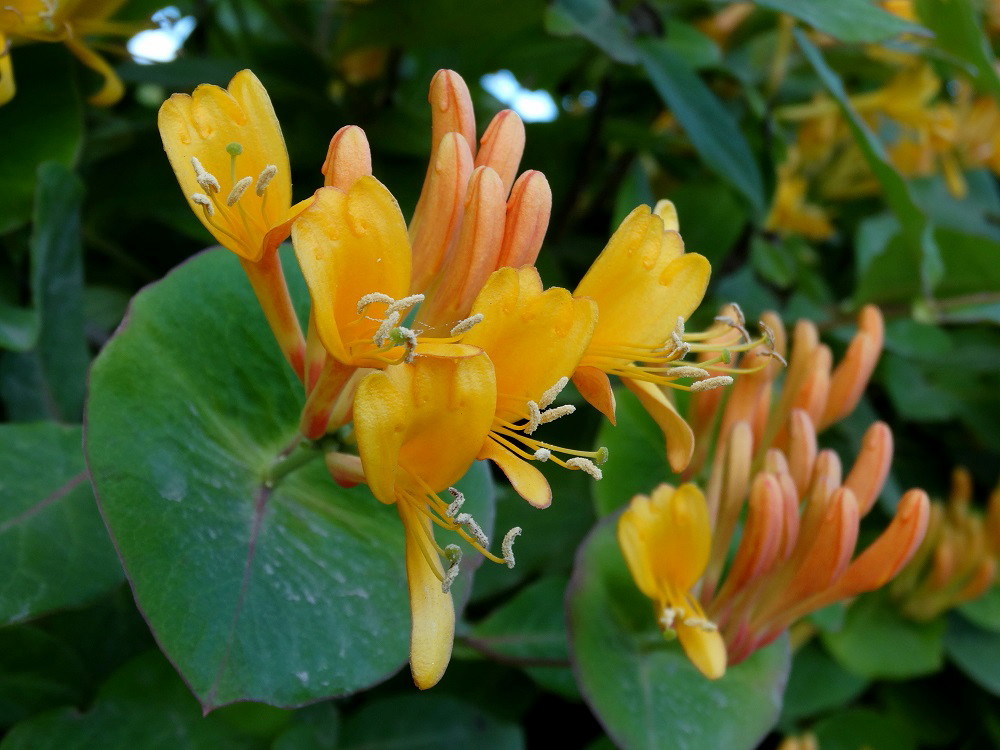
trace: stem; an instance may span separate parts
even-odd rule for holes
[[[280,479],[317,458],[322,457],[323,451],[315,441],[299,440],[279,455],[270,466],[266,472],[263,481],[264,485],[270,488],[276,485]]]

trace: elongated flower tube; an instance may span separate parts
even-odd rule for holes
[[[964,602],[978,598],[995,583],[997,575],[996,550],[990,536],[989,522],[970,509],[973,493],[972,478],[964,468],[958,468],[953,472],[951,493],[946,504],[932,503],[928,533],[911,561],[894,582],[890,590],[905,615],[919,621],[927,621]]]
[[[144,23],[115,22],[108,19],[122,7],[125,0],[9,0],[0,7],[0,107],[14,97],[16,87],[11,59],[11,46],[23,42],[51,42],[62,43],[85,65],[100,75],[103,80],[101,88],[87,100],[95,106],[109,106],[115,104],[124,93],[123,84],[111,65],[87,43],[86,38],[96,36],[130,37],[144,27]]]
[[[216,240],[239,257],[283,353],[300,377],[304,376],[305,345],[297,317],[292,306],[277,253],[277,246],[288,237],[292,221],[309,201],[292,206],[289,163],[281,131],[267,92],[251,71],[245,69],[234,76],[226,90],[206,83],[197,87],[192,95],[174,94],[159,109],[158,124],[165,151],[189,205]]]
[[[705,357],[698,364],[683,360],[690,351],[711,352],[711,334],[685,333],[683,323],[703,299],[710,273],[710,264],[701,254],[685,253],[673,204],[661,200],[652,212],[647,206],[639,206],[626,217],[573,293],[596,300],[599,311],[598,323],[590,344],[572,378],[584,398],[614,422],[615,402],[608,375],[617,375],[637,396],[664,431],[669,462],[676,472],[685,469],[694,449],[693,433],[663,389],[679,389],[700,392],[732,383],[723,348],[737,352],[764,342],[763,338],[756,341],[734,342],[715,349],[716,358]],[[742,330],[743,321],[733,321]]]
[[[376,498],[387,504],[395,503],[404,527],[406,542],[406,565],[411,607],[411,670],[415,684],[423,690],[436,684],[446,669],[452,649],[455,614],[449,590],[461,556],[456,545],[438,546],[433,530],[435,525],[458,535],[491,560],[513,566],[511,546],[519,528],[509,531],[503,543],[503,558],[488,552],[489,541],[473,517],[461,512],[461,495],[455,492],[446,503],[438,494],[457,482],[473,462],[491,426],[496,406],[496,384],[490,359],[474,347],[465,347],[464,356],[440,357],[420,356],[411,364],[395,365],[367,376],[358,387],[354,402],[354,421],[361,466],[355,465],[356,457],[339,454],[328,455],[327,464],[334,476],[367,482]]]
[[[554,288],[545,291],[537,271],[529,266],[520,269],[504,268],[493,273],[473,304],[471,320],[483,319],[461,340],[466,344],[481,348],[493,362],[496,374],[497,406],[489,434],[478,457],[494,461],[505,473],[518,493],[536,507],[548,507],[552,498],[550,487],[541,472],[528,462],[550,461],[568,469],[585,471],[596,478],[601,477],[597,463],[603,463],[606,451],[583,451],[564,448],[541,441],[533,435],[539,427],[574,410],[572,405],[552,406],[576,366],[591,337],[597,318],[597,309],[592,300],[572,297],[566,289]]]
[[[727,662],[725,645],[716,625],[707,618],[692,589],[696,586],[708,561],[711,533],[704,497],[696,486],[688,483],[677,488],[664,484],[656,488],[650,496],[637,495],[619,518],[617,529],[619,543],[630,571],[639,589],[654,602],[655,614],[664,634],[676,635],[690,660],[708,679],[717,679],[724,674]]]

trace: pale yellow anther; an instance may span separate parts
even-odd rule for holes
[[[397,311],[388,315],[382,322],[373,337],[373,343],[380,349],[384,347],[391,332],[398,324],[400,319],[400,315]]]
[[[191,156],[191,163],[196,175],[196,180],[206,193],[217,193],[221,191],[221,186],[215,176],[206,171],[197,157]]]
[[[566,416],[575,412],[576,408],[573,404],[566,404],[560,406],[548,409],[540,413],[540,417],[539,420],[540,424],[547,424],[563,416]]]
[[[458,336],[468,332],[470,330],[476,325],[480,323],[484,320],[484,316],[482,313],[478,313],[459,321],[450,331],[451,336]]]
[[[672,630],[676,618],[680,611],[668,606],[664,608],[659,619],[659,621],[665,630]]]
[[[448,544],[444,550],[444,554],[450,565],[445,572],[442,582],[442,589],[443,593],[449,593],[452,585],[460,572],[460,564],[462,557],[462,553],[461,548],[454,544]]]
[[[364,295],[360,298],[357,304],[357,313],[362,316],[369,305],[376,303],[383,303],[390,306],[395,300],[390,296],[386,294],[377,292],[373,292]]]
[[[513,527],[507,532],[502,541],[501,548],[503,558],[509,569],[515,568],[515,560],[513,552],[513,545],[514,541],[522,532],[521,527]]]
[[[527,403],[527,407],[529,411],[529,418],[528,423],[524,428],[524,433],[529,435],[535,432],[541,424],[541,411],[537,403],[530,399]]]
[[[683,620],[683,624],[689,627],[695,627],[703,631],[708,632],[718,631],[718,628],[716,624],[704,618],[698,617],[688,617]]]
[[[718,388],[727,386],[733,384],[733,377],[724,375],[705,379],[692,383],[689,387],[690,391],[695,392],[699,392],[711,390]]]
[[[551,456],[551,450],[544,448],[538,448],[533,455],[534,459],[541,462],[545,462],[549,460]]]
[[[471,515],[467,513],[460,513],[453,518],[455,523],[466,528],[469,533],[481,547],[485,549],[489,547],[489,541],[483,530]]]
[[[399,325],[392,333],[393,340],[399,340],[405,348],[404,362],[408,364],[412,363],[414,359],[417,345],[417,333],[411,329]]]
[[[387,315],[393,312],[397,312],[402,313],[408,310],[415,305],[423,302],[425,296],[422,294],[413,294],[392,302],[388,306],[386,310]]]
[[[240,200],[253,181],[252,177],[247,176],[237,181],[234,185],[226,200],[227,206],[232,207]]]
[[[257,179],[255,191],[258,196],[262,196],[271,181],[276,175],[278,171],[276,165],[267,165],[261,172]]]
[[[209,197],[201,193],[193,193],[191,196],[191,200],[195,203],[204,207],[206,214],[211,218],[214,214],[214,207]]]
[[[569,379],[564,376],[559,379],[551,387],[544,391],[540,398],[538,403],[539,407],[543,409],[552,404],[568,383]]]
[[[693,366],[678,366],[670,369],[669,376],[675,378],[690,378],[698,380],[710,377],[709,372],[701,368]]]
[[[447,506],[446,515],[449,518],[454,518],[461,508],[465,501],[464,494],[455,487],[449,487],[447,491],[452,495],[453,499],[452,503]]]
[[[602,472],[595,463],[588,459],[580,457],[573,457],[565,461],[567,467],[583,471],[596,480],[600,480],[603,476]]]

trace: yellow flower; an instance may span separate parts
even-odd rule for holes
[[[825,211],[819,206],[806,201],[807,180],[796,172],[798,160],[792,148],[788,161],[778,168],[778,180],[772,205],[765,223],[765,229],[785,234],[797,234],[813,240],[827,239],[835,233]]]
[[[130,36],[140,29],[143,24],[129,23],[118,23],[106,20],[124,4],[125,0],[8,0],[0,9],[0,107],[12,99],[16,89],[11,60],[10,46],[22,41],[61,42],[85,65],[100,74],[104,80],[101,89],[89,98],[89,102],[97,106],[110,106],[120,99],[124,91],[122,82],[108,62],[83,40],[87,37],[97,35]]]
[[[707,564],[711,545],[711,532],[705,498],[696,486],[688,483],[677,488],[664,484],[656,488],[651,496],[637,495],[620,517],[617,528],[619,543],[628,566],[639,589],[654,602],[659,623],[665,633],[675,633],[690,660],[708,679],[717,679],[724,674],[726,666],[726,648],[716,625],[709,621],[692,590],[698,582]]]
[[[244,70],[234,75],[227,90],[207,83],[197,87],[192,95],[174,94],[159,108],[158,125],[165,150],[189,205],[217,241],[239,257],[283,353],[301,378],[304,370],[304,339],[291,303],[276,250],[289,235],[291,223],[309,201],[292,206],[290,171],[287,153],[279,125],[266,90],[252,72]]]

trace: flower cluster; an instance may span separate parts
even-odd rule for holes
[[[682,470],[693,453],[693,435],[667,395],[670,390],[709,391],[732,383],[727,351],[745,351],[768,344],[764,335],[753,340],[735,320],[738,340],[715,346],[712,335],[686,332],[683,323],[701,301],[711,268],[703,256],[685,253],[672,204],[638,208],[627,217],[575,291],[544,287],[534,265],[548,222],[552,197],[545,176],[532,170],[517,174],[526,136],[520,119],[511,110],[498,113],[478,141],[470,95],[460,76],[445,69],[431,81],[432,149],[421,196],[408,223],[389,190],[372,175],[372,156],[363,130],[347,125],[333,136],[323,168],[324,184],[312,197],[293,206],[287,152],[266,91],[249,70],[236,75],[227,89],[202,84],[190,96],[175,94],[160,109],[159,125],[165,148],[189,204],[218,242],[238,256],[285,357],[300,379],[306,396],[299,424],[303,437],[323,445],[327,468],[341,485],[366,483],[377,500],[396,507],[405,531],[405,557],[411,605],[411,671],[419,688],[433,686],[443,673],[451,654],[455,616],[449,589],[459,571],[460,547],[436,541],[435,526],[464,540],[490,560],[513,567],[515,528],[506,533],[497,556],[478,521],[462,508],[464,498],[453,486],[475,460],[493,460],[529,504],[541,508],[551,503],[551,488],[535,464],[546,461],[599,478],[608,451],[564,448],[538,439],[539,428],[574,411],[573,405],[555,403],[571,377],[585,398],[613,420],[615,405],[608,375],[616,375],[640,396],[664,430],[671,464]],[[276,248],[289,236],[312,300],[304,335],[289,295]],[[684,359],[691,351],[701,356],[697,367]]]
[[[660,486],[649,497],[638,495],[618,520],[619,543],[638,587],[653,600],[659,622],[668,635],[676,634],[693,664],[709,678],[721,677],[728,662],[734,665],[776,638],[797,619],[825,605],[880,587],[894,577],[913,555],[926,531],[931,509],[922,489],[904,493],[891,523],[865,550],[855,557],[860,521],[873,507],[888,473],[892,452],[892,433],[882,422],[870,426],[855,462],[846,477],[837,453],[817,448],[817,431],[849,414],[858,401],[882,349],[882,317],[875,307],[861,311],[858,332],[838,366],[833,369],[831,351],[819,342],[815,325],[801,320],[795,328],[791,358],[780,389],[775,388],[779,357],[785,348],[785,333],[775,316],[765,316],[765,326],[776,350],[758,348],[743,355],[740,369],[749,370],[727,394],[707,394],[694,404],[691,421],[700,446],[716,446],[711,455],[701,449],[689,468],[689,475],[703,463],[710,468],[705,494],[694,485]],[[742,517],[742,532],[733,544]],[[732,334],[725,332],[716,346]]]

